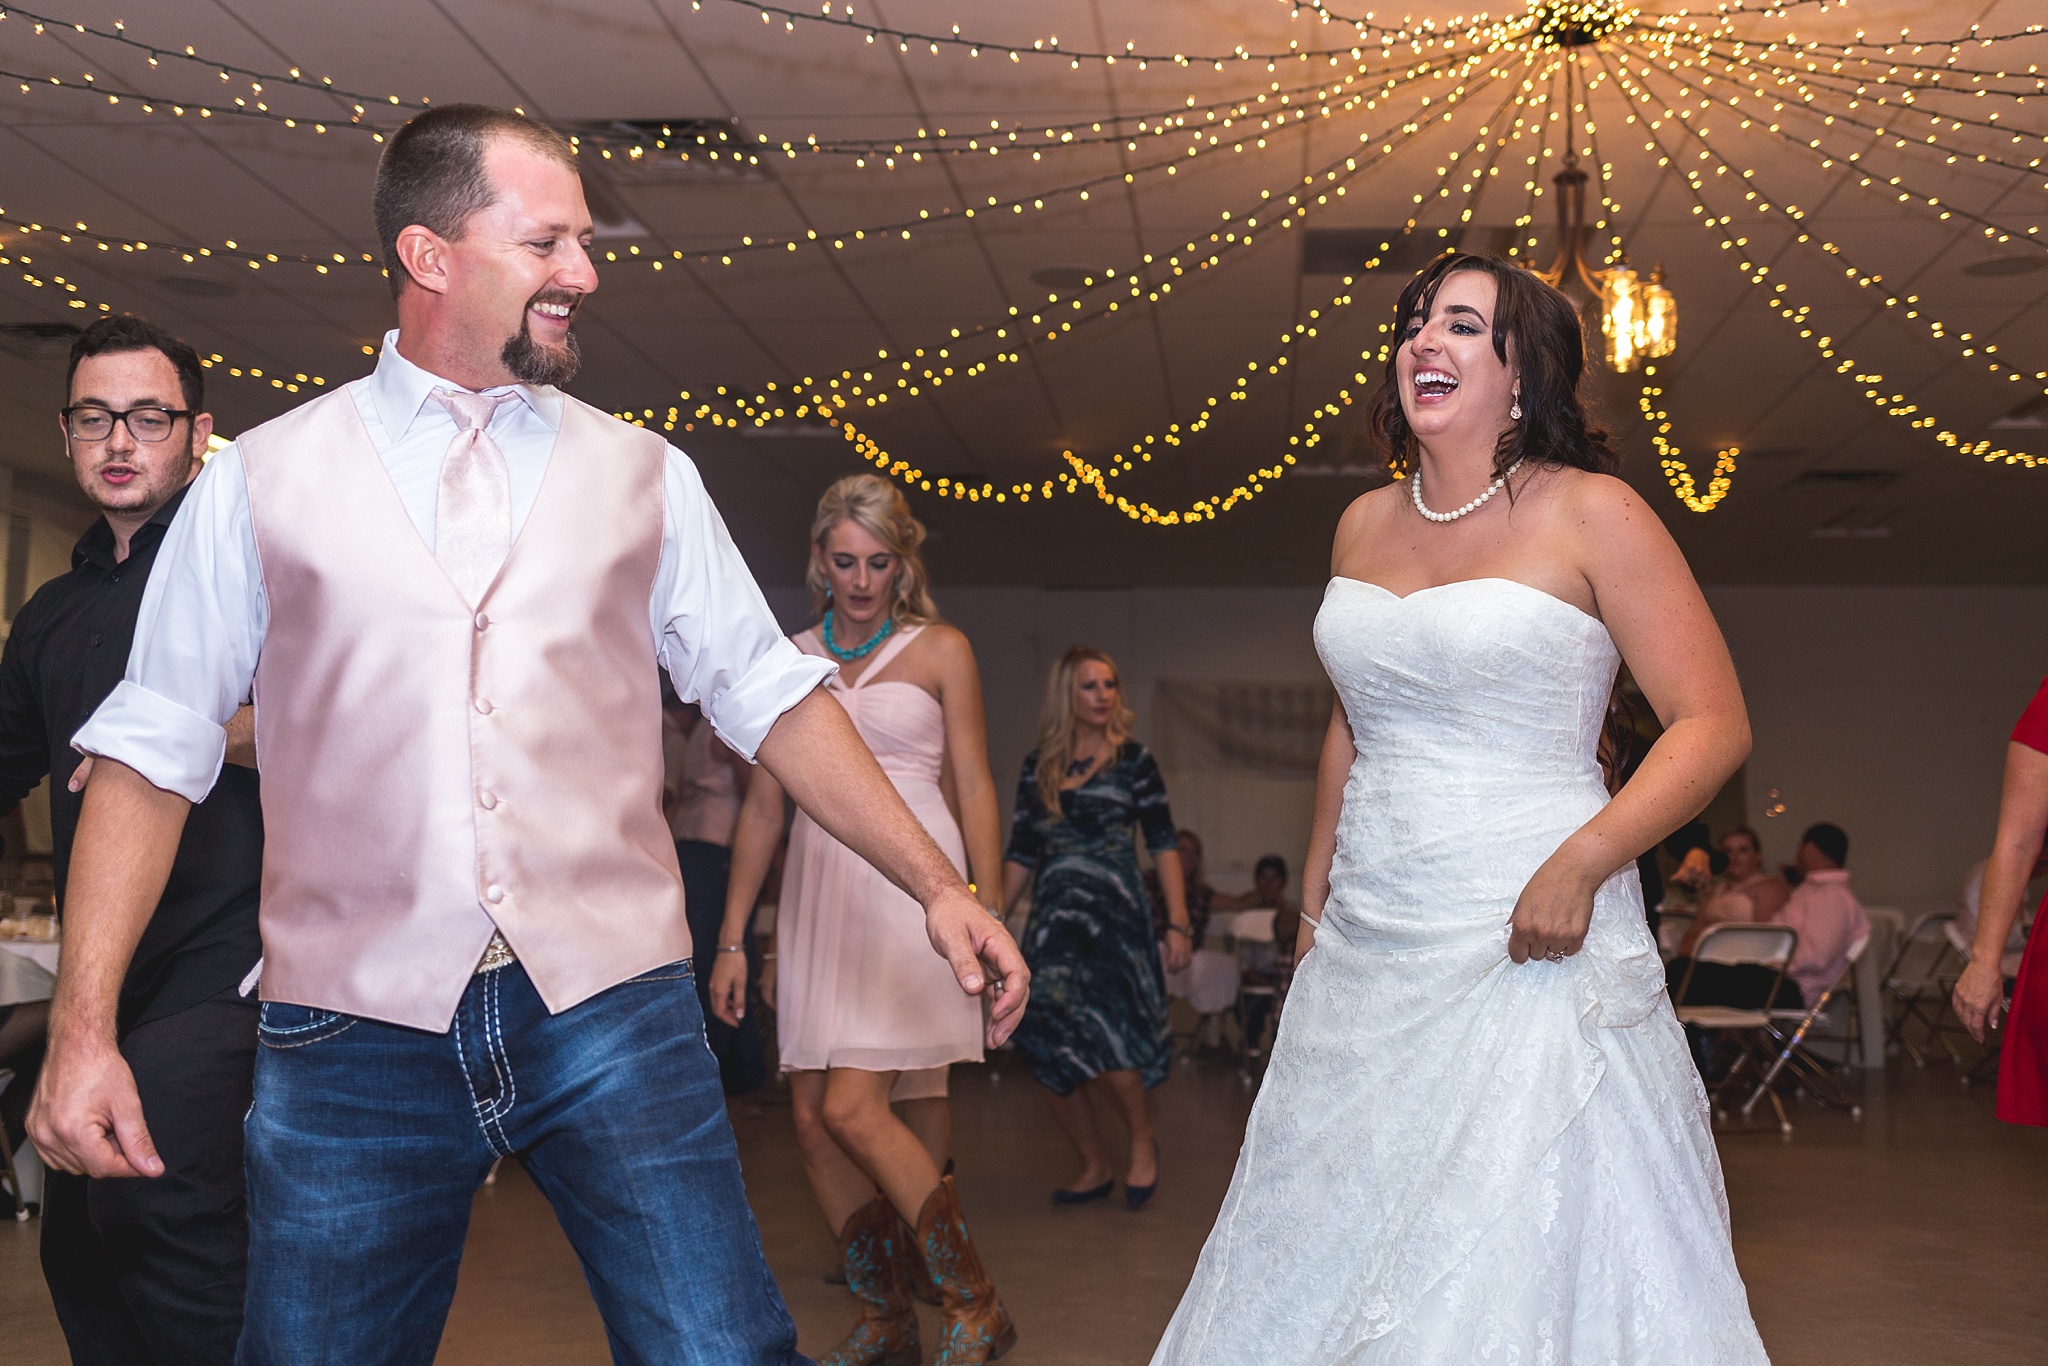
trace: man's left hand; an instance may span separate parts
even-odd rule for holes
[[[933,948],[950,963],[964,992],[979,996],[993,984],[987,1022],[987,1045],[992,1048],[1001,1046],[1016,1028],[1028,998],[1030,974],[1021,953],[1001,921],[995,918],[963,885],[938,894],[926,909],[927,933]]]

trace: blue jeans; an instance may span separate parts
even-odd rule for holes
[[[517,963],[475,977],[444,1035],[273,1001],[262,1006],[253,1106],[245,1126],[251,1240],[247,1312],[237,1366],[430,1366],[453,1298],[474,1194],[496,1158],[516,1155],[547,1198],[578,1255],[618,1363],[771,1366],[799,1363],[794,1326],[762,1255],[688,963],[675,963],[624,983],[552,1017]]]

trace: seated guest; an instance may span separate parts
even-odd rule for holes
[[[1240,982],[1237,959],[1232,949],[1211,944],[1206,941],[1212,910],[1234,907],[1235,898],[1219,897],[1205,879],[1202,866],[1203,844],[1194,830],[1182,829],[1175,835],[1194,948],[1187,967],[1166,973],[1168,995],[1186,1000],[1201,1018],[1196,1041],[1203,1046],[1214,1046],[1219,1040],[1223,1014],[1236,1003]],[[1158,937],[1164,938],[1168,921],[1165,899],[1156,870],[1148,870],[1145,879]]]
[[[1957,914],[1955,922],[1956,942],[1962,945],[1973,945],[1979,918],[1982,886],[1989,861],[1981,858],[1972,866],[1959,893]],[[2008,955],[2024,951],[2031,921],[2029,917],[2021,915],[2015,918],[2006,940],[2005,948]],[[2048,875],[2048,844],[2036,856],[2028,874],[2029,885]]]
[[[1248,911],[1274,910],[1273,943],[1239,943],[1238,960],[1245,983],[1280,988],[1290,979],[1299,926],[1299,910],[1285,897],[1290,873],[1283,857],[1268,853],[1255,864],[1253,891],[1236,898],[1220,898],[1234,903],[1235,908]],[[1253,1057],[1259,1055],[1268,1015],[1278,996],[1256,995],[1248,1000],[1243,1022],[1246,1050]]]
[[[1801,1008],[1813,1002],[1836,981],[1846,963],[1849,945],[1868,929],[1868,919],[1850,888],[1845,863],[1849,838],[1838,826],[1822,822],[1805,831],[1795,859],[1801,881],[1774,915],[1747,917],[1759,923],[1777,923],[1798,931],[1799,939],[1777,995],[1770,1004],[1778,1008]],[[1691,969],[1692,980],[1684,995],[1684,1004],[1758,1008],[1775,972],[1759,965],[1694,963],[1689,955],[1674,959],[1667,968],[1667,983],[1675,997]]]
[[[1837,825],[1822,823],[1810,827],[1803,836],[1795,859],[1802,880],[1771,920],[1799,931],[1799,942],[1786,976],[1798,986],[1802,1004],[1811,1004],[1837,981],[1846,965],[1851,944],[1870,930],[1866,913],[1850,887],[1850,875],[1845,867],[1849,838]]]
[[[1715,878],[1702,896],[1693,923],[1679,949],[1680,957],[1690,957],[1701,935],[1715,924],[1730,923],[1768,922],[1776,915],[1792,892],[1788,883],[1764,869],[1759,838],[1749,827],[1737,827],[1722,835],[1714,862],[1719,864]]]

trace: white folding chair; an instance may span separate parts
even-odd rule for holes
[[[1925,1067],[1928,1060],[1911,1036],[1910,1027],[1917,1022],[1924,1032],[1921,1046],[1938,1044],[1958,1066],[1963,1060],[1949,1036],[1962,1031],[1959,1023],[1951,1023],[1949,1000],[1963,961],[1947,933],[1957,914],[1951,909],[1917,915],[1905,932],[1884,979],[1883,988],[1892,1017],[1886,1033],[1887,1045],[1896,1044],[1904,1050],[1918,1067]]]
[[[17,1221],[26,1221],[29,1215],[20,1187],[20,1178],[16,1171],[14,1150],[7,1135],[4,1121],[0,1121],[0,1184],[4,1184],[12,1206],[13,1218]],[[0,1095],[4,1095],[17,1075],[10,1069],[0,1068]]]
[[[1771,1010],[1798,942],[1796,931],[1787,926],[1767,924],[1721,924],[1708,929],[1701,937],[1672,1001],[1679,1022],[1701,1031],[1733,1038],[1743,1051],[1711,1093],[1715,1114],[1725,1118],[1724,1096],[1729,1095],[1745,1068],[1762,1075],[1761,1057],[1769,1052],[1772,1028]],[[1769,990],[1760,992],[1754,1005],[1693,1004],[1688,1001],[1701,964],[1760,967],[1771,971]],[[1782,1131],[1789,1134],[1792,1126],[1775,1092],[1769,1092]]]
[[[1802,1009],[1774,1008],[1767,1012],[1773,1023],[1769,1031],[1783,1046],[1740,1111],[1746,1122],[1760,1099],[1770,1092],[1779,1075],[1789,1072],[1801,1089],[1809,1092],[1822,1104],[1847,1110],[1853,1118],[1861,1120],[1862,1107],[1846,1095],[1829,1064],[1804,1047],[1805,1042],[1823,1016],[1831,1000],[1844,993],[1857,963],[1869,945],[1870,935],[1868,929],[1849,946],[1847,959],[1836,981],[1811,1005]],[[1852,1008],[1846,1015],[1846,1032],[1854,1030],[1855,1014]],[[1791,1032],[1785,1035],[1777,1026],[1791,1023]]]

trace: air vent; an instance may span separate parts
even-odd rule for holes
[[[1504,254],[1520,235],[1512,228],[1469,225],[1450,229],[1447,236],[1427,227],[1402,236],[1400,228],[1310,228],[1303,235],[1302,270],[1305,275],[1352,275],[1364,273],[1411,276],[1445,250],[1460,249],[1486,254]],[[1366,265],[1377,257],[1377,266]]]
[[[67,347],[82,334],[83,328],[71,323],[15,323],[0,325],[0,338],[23,347],[50,349]]]
[[[817,440],[828,439],[843,443],[846,439],[842,428],[825,419],[813,417],[779,421],[770,426],[760,428],[742,427],[738,433],[742,439],[750,441]]]
[[[2048,395],[2036,395],[2001,417],[1994,419],[1988,424],[1990,428],[2006,430],[2015,429],[2037,429],[2048,426]]]
[[[1051,265],[1032,270],[1029,275],[1032,282],[1048,290],[1061,293],[1075,293],[1090,287],[1093,282],[1103,279],[1105,273],[1102,268],[1073,265]]]
[[[214,300],[230,297],[237,292],[236,286],[231,283],[207,276],[186,274],[160,276],[156,284],[166,292],[186,298]]]
[[[2001,278],[2034,273],[2048,267],[2048,257],[2038,252],[1991,257],[1962,267],[1963,274],[1978,278]]]
[[[1869,469],[1830,469],[1825,468],[1805,471],[1792,481],[1794,487],[1858,489],[1874,490],[1889,486],[1900,477],[1900,471]]]
[[[561,131],[577,140],[581,154],[593,167],[617,178],[621,184],[677,184],[754,179],[764,176],[764,155],[756,139],[733,120],[710,118],[596,120],[564,126]]]

